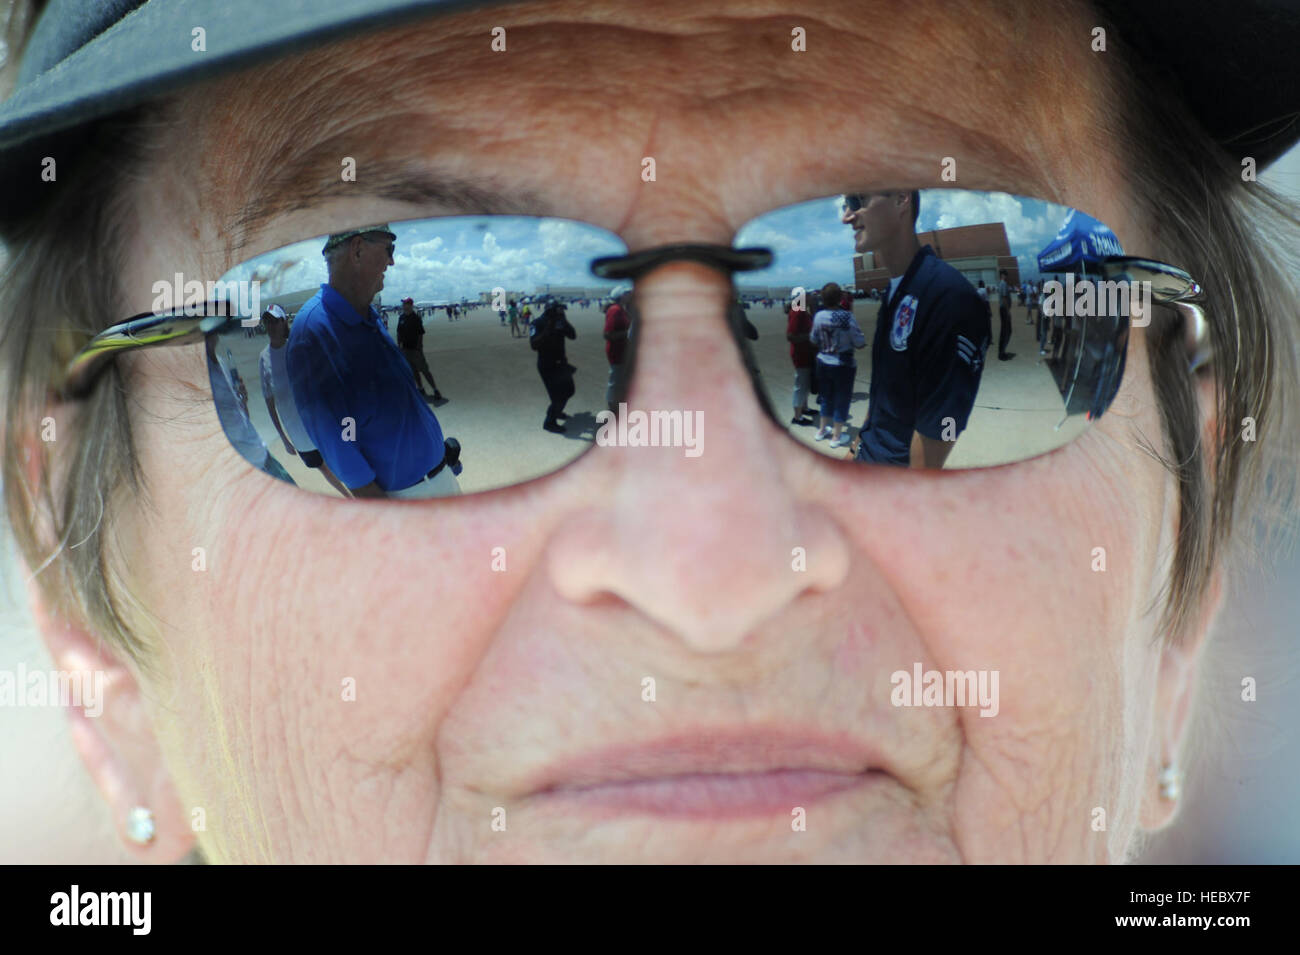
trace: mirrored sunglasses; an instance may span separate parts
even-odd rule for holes
[[[765,214],[739,230],[734,248],[685,244],[629,253],[621,238],[595,226],[554,217],[452,216],[391,223],[393,266],[371,275],[331,275],[319,235],[240,262],[199,296],[124,322],[98,335],[69,365],[66,394],[85,395],[105,363],[125,348],[203,341],[215,410],[230,444],[250,465],[307,490],[336,496],[441,497],[518,485],[563,468],[595,444],[698,447],[700,453],[725,453],[725,443],[705,444],[702,412],[628,407],[641,315],[626,285],[666,260],[693,258],[733,274],[734,303],[717,339],[740,347],[762,411],[794,440],[790,453],[819,453],[854,463],[955,469],[1012,464],[1050,452],[1078,437],[1106,413],[1123,382],[1131,328],[1146,326],[1156,305],[1177,305],[1203,327],[1199,287],[1184,271],[1127,254],[1110,228],[1077,211],[1025,196],[954,190],[924,190],[915,223],[905,204],[887,236],[841,220],[853,196],[815,200]],[[288,322],[260,320],[272,304],[284,309]]]

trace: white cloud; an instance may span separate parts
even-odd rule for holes
[[[442,249],[444,245],[443,238],[435,235],[432,239],[414,244],[409,251],[409,255],[415,258],[422,258],[432,254]]]

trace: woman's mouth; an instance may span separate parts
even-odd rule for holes
[[[540,794],[548,804],[568,803],[575,806],[621,813],[639,813],[691,819],[722,819],[778,813],[787,814],[835,794],[881,781],[887,775],[876,770],[853,774],[800,769],[787,769],[752,773],[686,774],[576,787],[559,787]]]
[[[615,814],[634,813],[696,819],[733,819],[739,816],[785,814],[840,793],[884,782],[890,778],[868,746],[845,738],[785,733],[703,732],[630,747],[612,747],[590,752],[547,770],[534,785],[530,795],[547,805],[594,809]]]

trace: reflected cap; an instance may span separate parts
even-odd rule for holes
[[[354,237],[375,234],[385,235],[391,240],[396,240],[396,235],[391,230],[389,225],[385,224],[369,226],[331,234],[328,238],[322,250],[322,254],[327,254],[333,249]]]

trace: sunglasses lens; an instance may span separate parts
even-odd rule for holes
[[[482,216],[427,219],[392,224],[400,254],[380,271],[360,275],[347,260],[332,266],[322,254],[326,236],[305,240],[243,262],[220,279],[239,318],[207,336],[209,375],[220,423],[235,449],[254,466],[302,488],[335,496],[437,497],[502,488],[540,477],[572,462],[595,442],[597,413],[621,396],[625,343],[604,340],[612,284],[591,277],[592,258],[626,253],[623,241],[602,229],[568,220],[528,217]],[[271,304],[283,308],[289,321],[258,323]]]
[[[900,193],[871,226],[842,224],[834,199],[809,202],[767,214],[743,227],[735,243],[769,245],[776,254],[768,270],[739,277],[736,288],[760,337],[744,343],[774,416],[802,445],[825,454],[869,463],[954,468],[988,467],[1021,461],[1052,451],[1078,436],[1110,407],[1122,380],[1130,326],[1150,321],[1150,284],[1103,280],[1101,260],[1124,253],[1114,233],[1102,223],[1071,209],[1028,197],[986,192],[929,190]],[[901,246],[906,262],[887,259]],[[841,207],[853,208],[854,196],[846,196]]]

